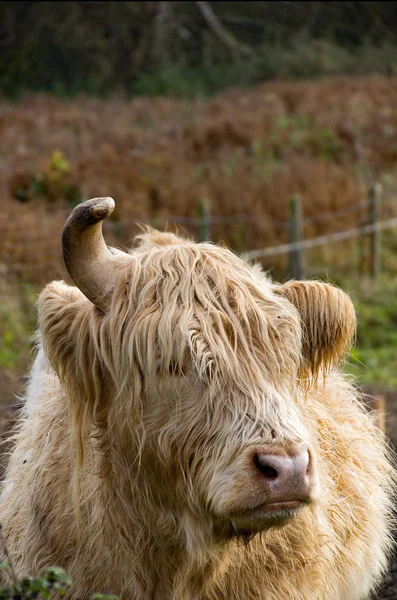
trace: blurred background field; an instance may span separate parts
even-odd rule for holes
[[[378,220],[387,221],[397,217],[397,11],[394,3],[226,2],[1,2],[0,7],[0,280],[1,292],[0,367],[1,395],[8,400],[22,385],[21,375],[29,364],[29,340],[35,326],[34,302],[38,292],[51,278],[66,278],[60,252],[60,238],[63,224],[72,207],[91,196],[110,195],[116,199],[116,210],[105,227],[108,242],[129,248],[141,222],[221,242],[242,253],[286,244],[291,238],[290,199],[298,194],[302,209],[302,237],[305,241],[369,224],[368,193],[374,183],[383,185]],[[332,241],[304,251],[305,276],[330,280],[346,288],[355,300],[359,317],[358,341],[346,367],[360,382],[384,390],[397,388],[397,337],[395,333],[397,277],[395,228],[387,228],[381,235],[381,272],[376,278],[370,276],[370,236],[364,234],[338,242]],[[283,252],[259,259],[278,281],[289,276],[290,254]]]
[[[4,98],[0,103],[0,190],[2,205],[0,220],[0,265],[3,288],[2,323],[5,329],[0,340],[0,366],[11,376],[25,366],[22,351],[34,326],[33,301],[35,293],[51,278],[66,278],[60,251],[60,241],[63,224],[73,206],[86,198],[109,194],[116,199],[116,209],[105,229],[108,241],[119,246],[129,248],[141,222],[162,228],[181,231],[200,239],[203,235],[232,247],[238,253],[276,246],[289,241],[290,197],[299,193],[303,214],[303,239],[309,239],[346,230],[368,223],[368,190],[374,181],[383,185],[379,219],[386,220],[397,216],[397,183],[395,167],[397,158],[397,78],[381,74],[351,79],[341,76],[307,82],[279,81],[259,83],[249,89],[234,88],[207,99],[141,98],[114,98],[106,100],[84,96],[65,100],[45,94],[27,94],[16,103]],[[306,276],[326,278],[348,289],[357,303],[360,321],[357,347],[352,354],[349,368],[363,382],[376,383],[381,387],[397,386],[397,334],[393,331],[397,313],[397,269],[395,229],[382,232],[381,273],[375,280],[369,276],[368,235],[304,251]],[[261,259],[276,279],[283,280],[288,274],[288,253]],[[202,208],[207,211],[208,231],[202,232]]]
[[[397,444],[397,226],[387,227],[380,236],[380,273],[371,273],[371,235],[362,232],[343,241],[333,241],[331,235],[371,224],[369,193],[375,183],[383,187],[376,221],[389,222],[397,217],[397,4],[385,2],[1,2],[0,7],[0,413],[4,430],[9,428],[32,354],[32,335],[36,326],[35,303],[39,290],[53,278],[67,278],[62,261],[60,245],[62,227],[73,206],[90,197],[111,195],[117,207],[104,228],[107,241],[123,248],[130,248],[141,222],[226,244],[238,253],[271,248],[291,241],[291,198],[299,196],[302,210],[302,240],[331,236],[328,242],[302,251],[306,276],[332,281],[348,291],[356,304],[359,321],[357,341],[345,368],[367,392],[386,394],[388,435]],[[291,276],[291,252],[281,252],[259,259],[278,281]]]

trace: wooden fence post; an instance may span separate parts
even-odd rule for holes
[[[375,230],[370,235],[370,264],[371,276],[375,279],[379,275],[381,268],[381,234],[380,230],[373,229]],[[382,187],[380,183],[376,183],[371,186],[368,197],[368,202],[369,224],[374,225],[374,227],[379,219],[380,211],[380,204],[382,192]]]
[[[208,203],[206,199],[201,199],[198,206],[198,217],[200,221],[198,235],[200,242],[210,241],[211,237],[210,218],[210,213]]]
[[[298,195],[294,195],[291,199],[290,204],[289,238],[289,243],[299,243],[302,239],[302,209],[300,197]],[[288,276],[293,279],[301,280],[305,278],[304,257],[302,248],[291,249],[288,256],[289,262],[288,269],[289,271]]]

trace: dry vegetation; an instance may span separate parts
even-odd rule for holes
[[[118,245],[128,245],[138,229],[134,219],[157,219],[161,228],[168,216],[197,217],[200,202],[207,201],[212,215],[232,216],[244,213],[248,219],[229,223],[212,223],[211,239],[223,241],[238,251],[278,244],[287,240],[286,222],[291,194],[301,193],[305,217],[317,217],[304,225],[305,238],[358,224],[363,217],[363,211],[348,210],[363,199],[368,185],[375,180],[382,180],[390,197],[397,182],[394,177],[397,155],[397,77],[374,76],[370,78],[335,78],[303,83],[279,82],[265,83],[248,90],[230,90],[206,101],[148,98],[101,100],[82,96],[75,100],[63,101],[47,95],[26,95],[18,104],[0,101],[0,291],[3,298],[0,333],[0,366],[10,374],[22,371],[27,363],[26,342],[34,327],[32,284],[42,286],[53,277],[66,277],[61,256],[60,240],[63,224],[73,205],[86,198],[110,194],[117,201],[112,223],[105,223],[107,239]],[[358,262],[357,243],[345,242],[343,248],[332,246],[307,252],[308,275],[317,275],[316,264],[327,268],[334,280],[351,274],[353,262]],[[383,263],[388,272],[397,272],[396,244],[391,233],[384,236]],[[284,277],[285,256],[267,262],[277,278]],[[383,217],[396,212],[392,202],[383,202]],[[182,228],[197,236],[197,228],[185,223]],[[342,209],[341,215],[329,218],[326,212]]]
[[[8,270],[22,272],[26,277],[42,281],[63,273],[60,257],[60,232],[66,215],[73,204],[85,198],[110,194],[116,201],[115,221],[170,216],[196,217],[200,201],[207,200],[213,215],[247,214],[257,220],[230,224],[213,224],[212,239],[222,239],[238,251],[281,243],[286,240],[286,228],[273,223],[287,220],[289,199],[293,193],[301,193],[305,217],[350,206],[362,200],[367,184],[393,170],[397,160],[397,81],[395,77],[374,76],[370,78],[337,78],[308,83],[273,82],[261,84],[249,90],[231,90],[206,101],[137,98],[130,101],[115,99],[107,101],[82,97],[72,101],[62,101],[46,95],[26,96],[17,104],[0,102],[0,196],[2,203],[0,222],[0,261],[6,264]],[[318,219],[305,227],[306,236],[337,230],[358,222],[359,214],[351,212],[334,219]],[[130,222],[119,226],[113,225],[109,233],[119,245],[130,240],[137,226]],[[197,233],[186,225],[190,233]]]
[[[237,251],[276,245],[287,240],[286,222],[291,194],[301,193],[305,217],[316,217],[304,225],[305,238],[359,224],[366,210],[348,210],[364,199],[368,184],[381,179],[391,200],[397,183],[394,173],[397,162],[397,77],[378,76],[363,78],[330,78],[314,82],[268,82],[246,90],[232,89],[206,101],[147,98],[101,100],[84,97],[64,102],[49,95],[27,95],[18,103],[0,101],[0,293],[3,299],[0,315],[0,369],[8,374],[4,389],[19,389],[14,374],[23,372],[27,364],[26,342],[35,327],[34,292],[54,277],[65,277],[60,245],[62,226],[73,205],[86,198],[109,194],[117,200],[112,222],[105,223],[107,240],[120,246],[128,245],[138,229],[135,219],[158,219],[159,228],[170,215],[197,217],[200,202],[207,201],[212,215],[232,216],[244,213],[246,220],[211,224],[212,240],[222,240]],[[307,252],[308,276],[323,274],[325,270],[337,281],[352,289],[351,276],[360,261],[356,240],[342,245],[333,245]],[[397,273],[397,243],[392,232],[384,234],[383,265],[387,273]],[[362,372],[369,382],[383,380],[385,363],[395,374],[395,362],[381,358],[378,366]],[[265,266],[273,268],[276,279],[285,277],[286,256],[269,259]],[[392,202],[383,202],[383,217],[396,212]],[[183,223],[183,228],[197,237],[197,228]],[[341,215],[330,217],[325,213],[342,209]],[[375,346],[368,337],[368,353]],[[388,345],[394,355],[394,338]],[[366,354],[357,358],[366,362]]]

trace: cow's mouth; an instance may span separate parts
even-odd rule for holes
[[[231,528],[231,534],[234,535],[246,537],[273,527],[282,527],[295,517],[303,507],[307,506],[308,501],[304,500],[291,500],[291,501],[267,503],[245,512],[234,515],[230,520]]]

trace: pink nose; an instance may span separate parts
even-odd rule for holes
[[[315,466],[311,451],[307,443],[300,444],[291,446],[286,449],[276,448],[268,448],[258,449],[254,456],[254,461],[257,472],[261,476],[271,503],[282,502],[301,501],[305,502],[310,500],[315,486],[316,477]]]

